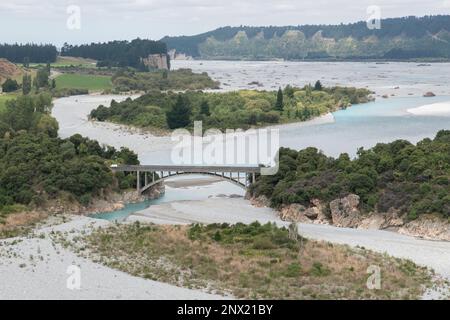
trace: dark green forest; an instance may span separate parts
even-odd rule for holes
[[[438,133],[434,139],[424,139],[415,145],[403,140],[399,140],[388,144],[378,144],[373,148],[367,150],[359,148],[357,158],[352,160],[347,154],[342,154],[336,159],[325,155],[314,148],[309,148],[299,151],[292,150],[285,148],[280,148],[280,166],[279,171],[276,175],[259,177],[256,184],[252,186],[250,191],[252,195],[257,197],[263,195],[269,198],[273,207],[278,208],[283,205],[298,203],[309,207],[311,199],[319,199],[327,203],[335,199],[344,197],[351,193],[360,195],[362,203],[363,211],[367,213],[374,211],[384,213],[393,208],[413,219],[422,214],[431,213],[439,214],[446,218],[450,218],[450,131],[443,131]]]
[[[450,27],[450,15],[437,15],[435,16],[391,18],[381,20],[381,29],[368,29],[365,21],[347,24],[331,25],[268,26],[262,27],[247,26],[233,27],[228,26],[194,36],[165,37],[160,40],[167,44],[169,50],[175,49],[179,52],[195,57],[211,58],[215,57],[232,58],[267,58],[303,59],[336,58],[360,59],[369,58],[392,59],[427,58],[449,58],[450,46],[448,42]],[[241,32],[245,32],[246,36],[251,41],[239,41],[239,46],[231,40]],[[284,36],[290,31],[296,31],[301,33],[300,37]],[[336,40],[336,45],[330,47],[327,41],[323,42],[324,38]],[[351,46],[348,42],[349,38],[355,40]],[[214,39],[213,43],[208,43],[208,39]],[[320,37],[314,39],[318,34],[320,30]],[[392,40],[397,37],[401,37],[396,41]],[[363,41],[368,39],[372,41]]]
[[[320,115],[358,103],[363,103],[369,101],[370,90],[340,87],[325,88],[318,82],[315,87],[308,85],[302,88],[295,88],[290,86],[278,91],[266,91],[246,90],[223,93],[210,93],[199,91],[188,91],[183,93],[152,91],[134,100],[128,99],[120,103],[112,101],[109,107],[102,105],[92,111],[90,117],[99,121],[108,121],[146,128],[168,129],[189,128],[193,126],[194,121],[203,121],[203,128],[234,129],[240,128],[245,129],[256,126],[297,121],[304,121]]]
[[[98,67],[133,67],[139,69],[144,68],[141,62],[141,58],[145,58],[150,54],[167,54],[167,46],[163,42],[137,38],[131,41],[112,41],[105,43],[94,43],[75,46],[65,43],[61,51],[61,56],[69,56],[87,58],[98,60]]]
[[[163,90],[192,90],[215,89],[219,89],[219,83],[210,78],[206,72],[200,73],[193,73],[191,69],[163,70],[153,70],[150,72],[138,72],[129,68],[121,69],[114,73],[112,78],[112,82],[116,91],[121,92],[136,90],[140,91]]]
[[[12,212],[17,205],[37,208],[45,205],[47,201],[63,197],[66,201],[78,202],[84,205],[88,205],[92,199],[108,191],[128,188],[134,185],[136,179],[132,176],[113,175],[109,167],[110,163],[119,163],[138,164],[137,155],[125,148],[119,150],[106,146],[102,146],[97,142],[77,134],[67,139],[61,139],[57,137],[58,129],[58,122],[49,115],[52,104],[50,94],[33,95],[23,96],[6,103],[6,110],[0,113],[0,216]]]
[[[4,58],[12,62],[17,63],[27,63],[31,62],[38,63],[42,63],[55,62],[57,57],[57,50],[54,45],[46,44],[19,44],[0,44],[0,58]]]

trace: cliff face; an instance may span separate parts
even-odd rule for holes
[[[170,68],[169,63],[170,65],[170,59],[168,55],[166,54],[152,54],[147,57],[148,58],[143,58],[142,60],[144,64],[145,65],[150,68],[160,69],[165,70],[169,70]]]
[[[365,229],[373,229],[380,230],[387,229],[395,231],[399,233],[431,240],[439,240],[450,241],[450,223],[440,217],[433,215],[421,215],[418,219],[411,221],[404,215],[399,215],[397,211],[392,209],[385,213],[375,212],[367,214],[361,212],[359,196],[351,194],[345,197],[331,201],[328,206],[323,203],[318,199],[312,200],[309,206],[304,206],[300,204],[291,204],[280,208],[278,214],[281,219],[285,221],[318,224],[326,224],[338,227]],[[269,202],[265,197],[261,199],[257,198],[251,198],[252,204],[259,206],[268,206]]]
[[[179,53],[174,49],[173,49],[169,51],[169,55],[171,60],[193,60],[193,57],[190,56],[183,53]]]

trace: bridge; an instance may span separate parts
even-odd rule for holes
[[[256,181],[256,175],[261,173],[261,167],[249,167],[245,166],[241,167],[233,166],[185,166],[153,165],[112,165],[110,169],[114,172],[135,172],[137,177],[137,190],[139,194],[141,194],[155,185],[173,176],[191,174],[199,174],[213,176],[232,183],[245,189],[250,185]]]

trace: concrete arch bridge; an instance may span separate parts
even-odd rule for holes
[[[240,167],[234,166],[198,166],[144,165],[113,165],[111,168],[113,172],[135,172],[137,176],[137,190],[139,194],[141,194],[155,185],[171,177],[190,174],[199,174],[213,176],[230,182],[242,188],[247,189],[250,185],[256,181],[256,175],[261,173],[261,167],[250,167],[244,166]]]

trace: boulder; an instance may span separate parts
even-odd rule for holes
[[[362,219],[360,211],[358,208],[360,201],[360,197],[354,194],[351,194],[343,198],[334,200],[330,202],[330,207],[333,225],[340,227],[345,227],[354,228],[358,226]]]
[[[280,218],[284,221],[299,222],[307,223],[311,223],[311,219],[306,216],[306,212],[307,210],[305,206],[298,204],[294,204],[296,203],[282,207],[279,213]],[[311,213],[308,214],[311,216]]]
[[[428,92],[424,94],[423,97],[435,97],[436,95],[432,92]]]
[[[329,218],[324,214],[324,208],[319,199],[312,199],[309,207],[299,204],[292,204],[285,206],[281,209],[279,214],[281,219],[287,221],[301,222],[306,223],[325,224],[329,224],[330,222]]]

